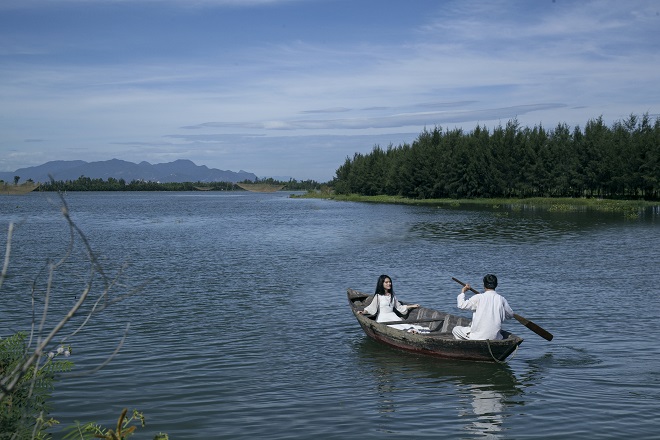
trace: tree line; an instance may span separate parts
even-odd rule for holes
[[[376,145],[369,154],[357,153],[337,169],[336,176],[331,183],[337,194],[389,195],[420,199],[441,198],[589,197],[658,200],[660,196],[660,117],[653,121],[647,113],[640,117],[634,115],[608,126],[603,121],[602,116],[588,121],[583,131],[579,126],[571,130],[565,123],[560,123],[553,129],[549,130],[540,125],[530,128],[521,126],[516,119],[510,120],[504,128],[501,124],[492,131],[478,125],[471,133],[458,128],[444,131],[438,127],[431,130],[425,129],[411,145],[388,146],[386,150]]]
[[[93,178],[82,176],[75,180],[54,180],[40,184],[38,191],[59,191],[63,192],[70,191],[193,191],[197,190],[218,191],[244,191],[236,183],[230,182],[169,182],[165,183],[141,180],[134,180],[127,182],[123,179],[118,179],[110,177],[106,180],[99,178]],[[321,185],[317,182],[312,180],[300,181],[293,179],[283,183],[268,177],[268,179],[257,179],[256,183],[283,185],[283,190],[296,191],[307,191],[319,189]],[[255,183],[255,181],[245,181],[244,183]]]

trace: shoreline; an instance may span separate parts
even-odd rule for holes
[[[512,198],[474,199],[410,199],[399,196],[364,196],[355,194],[343,195],[315,192],[309,192],[303,195],[290,196],[296,198],[312,198],[351,202],[412,205],[419,206],[431,206],[457,208],[463,206],[489,206],[495,208],[506,206],[516,209],[525,206],[530,206],[556,212],[567,211],[576,211],[584,209],[591,209],[603,212],[620,212],[630,215],[646,208],[660,207],[660,202],[655,202],[639,200],[623,200],[587,198],[526,198],[522,199]]]
[[[39,183],[33,184],[35,183],[24,183],[20,185],[13,185],[6,183],[0,183],[0,194],[7,195],[21,195],[29,193],[37,189],[40,185]]]

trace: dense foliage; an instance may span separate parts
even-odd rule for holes
[[[370,154],[356,154],[337,169],[332,185],[338,194],[387,195],[421,199],[440,198],[591,197],[657,200],[660,196],[660,117],[654,121],[646,114],[640,118],[634,115],[609,127],[603,123],[602,117],[588,122],[583,131],[578,127],[572,130],[565,124],[560,124],[552,131],[540,126],[522,128],[516,119],[509,121],[505,127],[499,126],[491,133],[484,127],[477,126],[471,133],[465,133],[460,129],[442,131],[437,127],[431,131],[425,129],[411,145],[389,146],[385,151],[377,145]]]
[[[19,332],[5,338],[0,338],[0,381],[2,388],[0,395],[0,439],[11,438],[25,439],[30,438],[41,438],[45,436],[44,430],[51,426],[55,421],[47,418],[49,407],[49,399],[54,386],[55,374],[64,371],[70,371],[73,365],[71,361],[56,359],[62,354],[68,355],[70,348],[59,347],[58,351],[45,356],[45,362],[41,363],[26,364],[26,359],[30,356],[25,333]],[[17,382],[9,391],[8,387],[11,382]]]
[[[193,191],[197,190],[216,191],[244,191],[233,182],[178,182],[164,183],[140,180],[134,180],[128,183],[123,179],[109,178],[105,180],[101,178],[93,178],[82,176],[75,180],[52,181],[40,185],[39,191],[162,191]],[[302,181],[293,180],[282,182],[271,179],[263,179],[256,182],[267,184],[280,184],[284,186],[283,190],[302,191],[320,189],[320,184],[312,180]],[[256,183],[250,180],[245,183]]]

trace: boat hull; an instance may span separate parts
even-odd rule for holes
[[[357,313],[369,304],[373,296],[348,288],[347,293],[349,304],[354,315],[366,335],[374,340],[392,347],[414,353],[446,359],[485,362],[502,362],[514,352],[523,341],[520,337],[506,331],[501,332],[505,339],[500,340],[459,340],[454,338],[451,331],[455,325],[469,325],[469,319],[437,310],[422,307],[412,310],[402,323],[413,322],[429,326],[431,331],[427,333],[410,333],[376,322],[373,318]]]

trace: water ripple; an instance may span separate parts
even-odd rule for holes
[[[291,199],[285,194],[68,194],[72,212],[107,268],[129,264],[115,294],[120,295],[147,283],[139,292],[93,318],[87,329],[70,340],[76,369],[55,386],[53,415],[65,426],[74,420],[95,421],[110,427],[124,407],[144,410],[148,426],[139,435],[147,439],[162,430],[174,438],[196,439],[385,438],[575,438],[594,439],[620,437],[653,438],[660,386],[656,318],[660,297],[653,290],[660,282],[652,244],[660,239],[656,216],[641,216],[633,222],[613,215],[486,208],[444,209]],[[452,275],[475,284],[488,272],[498,273],[501,291],[515,310],[552,332],[556,338],[548,343],[513,320],[504,327],[526,338],[515,357],[506,365],[438,361],[381,346],[365,337],[348,309],[345,293],[347,286],[371,292],[380,273],[392,275],[399,298],[453,311],[459,286],[450,279]],[[24,218],[15,235],[14,257],[0,297],[0,334],[30,325],[30,283],[46,260],[60,255],[66,243],[66,226],[57,219],[57,209],[36,193],[20,200],[0,198],[0,221]],[[64,310],[84,281],[83,252],[61,274],[52,300]],[[104,362],[122,338],[127,324],[131,325],[120,353],[101,371],[84,375]]]

